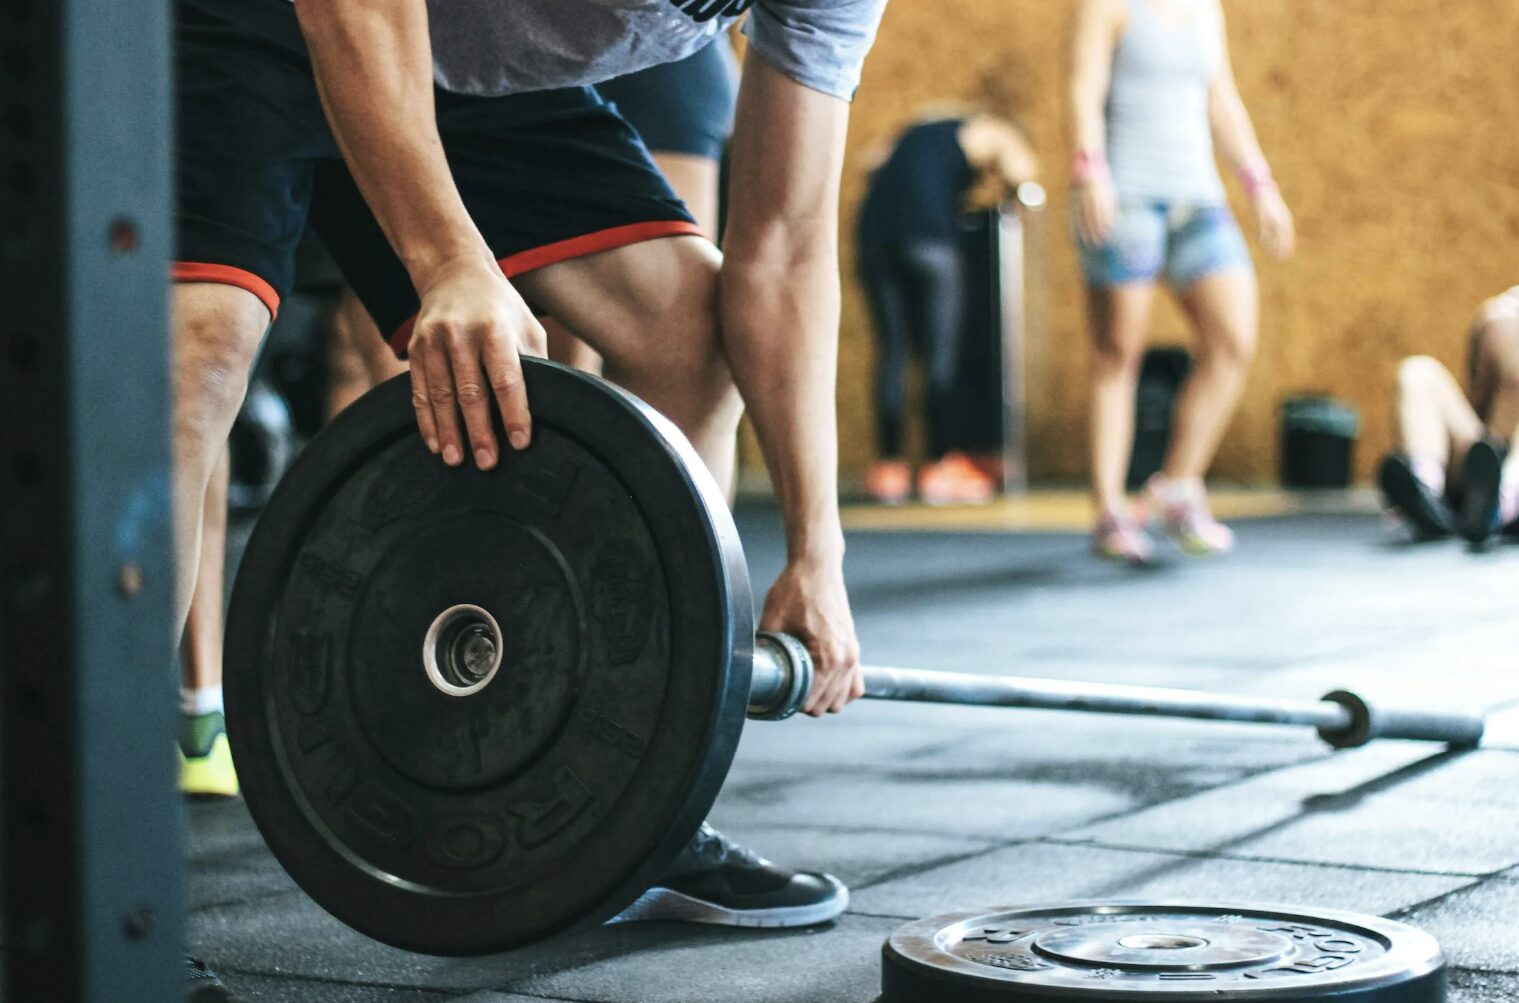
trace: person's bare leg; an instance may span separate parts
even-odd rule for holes
[[[361,302],[350,288],[345,287],[329,316],[329,365],[328,420],[339,413],[355,400],[381,382],[407,371],[406,363],[396,358]]]
[[[229,454],[224,444],[211,476],[205,494],[198,572],[181,647],[182,676],[179,786],[182,792],[193,797],[234,797],[240,792],[221,715],[224,709],[222,689],[224,574],[226,543]]]
[[[1388,507],[1402,518],[1417,539],[1446,538],[1466,526],[1464,519],[1451,509],[1446,487],[1453,477],[1461,477],[1470,446],[1482,435],[1482,423],[1473,404],[1444,365],[1430,356],[1404,358],[1397,367],[1394,403],[1394,451],[1381,462],[1377,480]]]
[[[1444,489],[1440,476],[1484,434],[1482,421],[1451,373],[1437,360],[1429,356],[1414,356],[1403,360],[1398,366],[1396,384],[1396,445],[1409,458],[1415,469],[1437,493]]]
[[[603,361],[600,355],[583,341],[568,331],[565,327],[552,317],[545,317],[543,322],[547,338],[547,353],[551,360],[592,374],[601,375],[603,368]]]
[[[514,284],[603,356],[607,377],[642,398],[673,421],[692,442],[720,486],[733,483],[737,425],[743,409],[721,345],[717,317],[717,283],[721,257],[711,242],[695,236],[677,236],[649,241],[544,267],[515,279]]]
[[[174,286],[173,379],[173,491],[177,603],[175,627],[185,625],[201,559],[201,538],[208,487],[215,468],[222,457],[232,425],[245,394],[255,354],[271,316],[258,297],[240,288],[212,283],[181,283]]]
[[[361,359],[365,368],[370,388],[406,372],[409,368],[406,362],[398,358],[362,303],[351,289],[345,288],[337,310],[337,318],[348,330],[350,342]]]
[[[351,301],[356,302],[355,294],[345,287],[335,309],[329,314],[327,337],[327,359],[328,385],[326,418],[330,420],[373,386],[366,363],[357,343],[358,336],[354,330]]]
[[[1470,392],[1484,418],[1488,435],[1502,441],[1508,452],[1498,473],[1497,522],[1502,528],[1519,523],[1519,298],[1513,290],[1485,302],[1479,310],[1473,329],[1473,368]],[[1467,526],[1477,526],[1473,519]]]
[[[1476,336],[1477,365],[1483,379],[1490,387],[1490,398],[1486,424],[1494,434],[1504,439],[1509,451],[1504,470],[1505,483],[1519,483],[1519,303],[1506,296],[1488,307],[1480,318]]]
[[[198,572],[186,623],[182,649],[182,679],[185,690],[192,693],[221,686],[222,680],[222,652],[225,550],[228,511],[229,461],[228,450],[224,447],[209,480],[205,498]]]
[[[1135,398],[1155,286],[1149,283],[1135,283],[1106,288],[1090,288],[1088,295],[1094,343],[1092,361],[1090,455],[1093,494],[1101,512],[1123,512],[1126,501],[1125,481],[1134,438]]]
[[[715,242],[718,228],[720,164],[704,156],[654,151],[652,157],[664,176],[692,214],[703,233]],[[602,373],[602,359],[598,353],[572,334],[552,317],[545,321],[549,359],[584,371],[598,374]]]
[[[1258,320],[1258,299],[1253,272],[1229,271],[1206,276],[1178,295],[1193,324],[1196,336],[1195,360],[1189,376],[1180,393],[1175,409],[1174,432],[1162,474],[1174,481],[1200,480],[1205,476],[1242,394],[1256,343]]]

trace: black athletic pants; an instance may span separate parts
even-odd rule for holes
[[[944,241],[918,241],[898,244],[866,244],[859,249],[861,279],[867,293],[879,347],[876,387],[878,445],[881,457],[894,458],[902,456],[905,370],[916,346],[925,361],[925,394],[928,446],[931,460],[941,458],[956,442],[957,389],[962,333],[962,303],[965,292],[964,264],[958,246]]]

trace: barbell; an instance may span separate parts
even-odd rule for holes
[[[307,447],[272,495],[240,565],[227,620],[227,725],[248,809],[275,856],[303,889],[341,921],[394,946],[434,954],[480,954],[510,949],[617,914],[656,881],[704,820],[731,763],[746,716],[779,720],[797,711],[810,690],[813,668],[806,648],[793,637],[756,632],[747,566],[726,502],[683,436],[651,408],[602,380],[531,358],[523,367],[534,416],[534,443],[488,471],[446,467],[427,451],[416,432],[405,377],[384,384],[344,412]],[[1140,687],[871,667],[865,670],[867,698],[1308,725],[1338,748],[1390,736],[1475,745],[1483,729],[1478,714],[1376,708],[1348,691],[1297,701]]]
[[[1481,713],[1378,707],[1351,691],[1335,690],[1316,701],[1247,696],[1155,687],[985,675],[865,665],[863,669],[867,699],[1070,711],[1313,727],[1324,741],[1338,749],[1358,747],[1375,739],[1392,738],[1442,742],[1455,747],[1474,747],[1481,739],[1485,725]],[[754,655],[749,717],[762,720],[782,720],[799,710],[810,689],[813,667],[806,647],[789,635],[761,632]]]

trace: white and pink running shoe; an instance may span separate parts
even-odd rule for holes
[[[1215,519],[1209,507],[1206,491],[1200,479],[1171,480],[1157,474],[1146,485],[1146,494],[1154,512],[1158,512],[1170,537],[1185,554],[1196,557],[1230,554],[1235,549],[1235,536],[1232,530]]]
[[[1154,544],[1150,536],[1131,515],[1103,508],[1092,533],[1092,549],[1095,554],[1106,559],[1121,561],[1137,566],[1148,565],[1154,558]]]

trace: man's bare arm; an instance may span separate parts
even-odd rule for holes
[[[447,164],[435,117],[431,44],[425,0],[297,0],[296,9],[311,55],[318,88],[337,143],[365,199],[411,277],[422,303],[409,347],[415,407],[423,439],[451,465],[463,462],[465,439],[458,424],[461,411],[471,451],[480,467],[494,466],[498,453],[489,410],[492,397],[499,403],[513,447],[527,445],[531,428],[517,350],[542,350],[543,330],[500,272],[485,241],[466,210]]]
[[[362,192],[418,288],[424,288],[439,268],[455,258],[471,257],[492,264],[489,249],[465,209],[445,158],[434,112],[433,66],[426,5],[422,0],[297,0],[296,10],[309,47],[318,87],[339,145]]]
[[[840,301],[837,206],[849,107],[844,101],[798,85],[752,52],[747,58],[736,121],[721,294],[725,344],[735,377],[760,441],[785,517],[788,565],[767,599],[762,626],[800,633],[818,660],[819,677],[806,708],[811,713],[836,710],[863,692],[855,634],[842,579],[843,539],[837,500],[837,436],[835,398]]]

